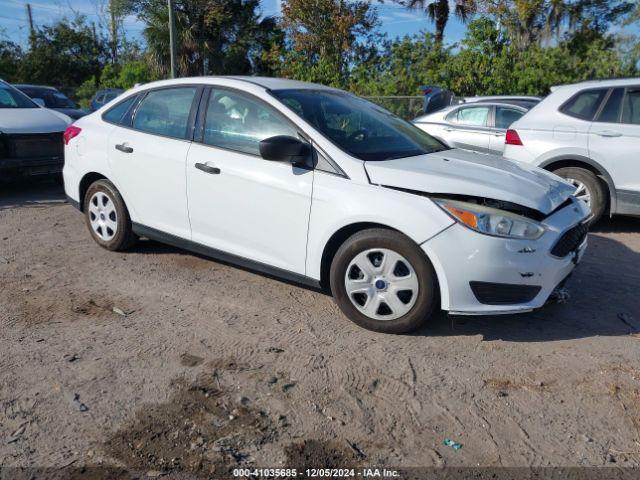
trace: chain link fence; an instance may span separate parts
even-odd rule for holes
[[[424,96],[368,96],[363,98],[377,104],[398,116],[406,120],[411,120],[424,113]]]

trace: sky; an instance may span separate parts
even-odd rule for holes
[[[88,21],[105,25],[107,18],[104,14],[104,7],[108,4],[108,0],[35,0],[30,2],[35,25],[51,24],[64,17],[72,18],[75,12],[86,15]],[[380,29],[392,38],[415,34],[421,31],[434,32],[434,25],[426,16],[424,12],[407,9],[388,0],[383,4],[370,0],[373,7],[377,10],[381,25]],[[28,39],[28,24],[25,0],[0,0],[0,39],[8,39],[22,46],[26,46]],[[445,41],[449,43],[458,42],[464,35],[466,26],[452,15],[445,29]],[[141,41],[144,25],[134,17],[126,17],[124,21],[124,30],[128,39]],[[261,0],[262,15],[280,15],[280,0]],[[640,35],[640,21],[638,25],[624,28],[624,33]]]
[[[28,2],[24,0],[0,0],[0,38],[10,40],[23,46],[27,46],[28,34],[28,23],[26,9],[26,2],[31,4],[34,21],[36,25],[50,24],[64,17],[73,17],[75,12],[86,15],[89,22],[105,23],[107,18],[103,13],[106,0],[36,0]],[[412,11],[388,1],[384,4],[371,3],[377,9],[382,31],[387,33],[391,37],[411,35],[422,30],[433,31],[433,23],[429,21],[424,13],[417,11]],[[127,17],[124,22],[124,28],[128,39],[141,40],[142,31],[145,26],[134,17]],[[445,31],[445,38],[447,42],[453,42],[462,38],[465,28],[463,24],[452,17],[449,22]],[[280,11],[280,0],[261,0],[262,10],[262,15],[278,15]]]

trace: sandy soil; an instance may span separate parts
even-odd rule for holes
[[[346,320],[327,296],[145,240],[128,253],[112,253],[97,247],[87,232],[81,215],[65,202],[56,186],[42,185],[4,189],[0,196],[0,467],[51,467],[59,471],[87,466],[109,465],[154,476],[171,471],[218,477],[235,466],[312,466],[386,465],[396,467],[427,466],[639,466],[640,457],[640,220],[620,218],[603,222],[591,235],[588,253],[568,285],[572,295],[569,303],[549,305],[539,312],[517,316],[482,318],[452,318],[440,313],[422,332],[409,336],[391,336],[364,331]],[[464,445],[458,450],[442,445],[446,437]]]

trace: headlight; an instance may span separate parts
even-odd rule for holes
[[[525,239],[539,239],[546,229],[539,223],[518,215],[506,211],[466,202],[433,198],[434,202],[442,208],[457,221],[474,230],[484,234],[508,238]]]

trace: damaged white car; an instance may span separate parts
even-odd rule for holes
[[[488,314],[522,312],[541,307],[579,262],[585,249],[590,209],[572,196],[575,188],[548,171],[492,156],[447,148],[434,138],[377,106],[345,92],[313,84],[269,78],[243,77],[208,77],[161,81],[136,88],[66,129],[65,188],[70,201],[84,213],[89,231],[98,244],[112,250],[126,249],[140,236],[162,241],[247,268],[330,291],[346,316],[365,328],[386,332],[407,332],[422,326],[438,307],[455,314]]]

